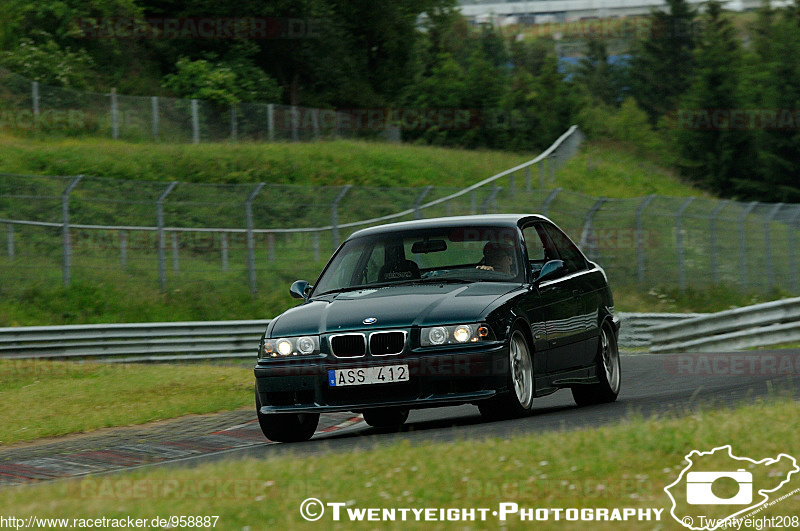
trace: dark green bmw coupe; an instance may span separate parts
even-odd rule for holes
[[[613,300],[603,268],[588,260],[578,248],[550,219],[535,215],[484,215],[420,220],[358,230],[339,247],[313,286],[305,281],[294,282],[289,292],[305,302],[271,320],[260,343],[255,371],[257,415],[264,434],[273,441],[302,441],[314,435],[320,413],[338,411],[361,412],[369,425],[382,427],[403,424],[410,409],[472,403],[488,418],[519,416],[530,411],[533,399],[569,387],[578,405],[615,401],[621,380],[617,340],[619,321],[614,315]]]

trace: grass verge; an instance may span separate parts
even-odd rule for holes
[[[118,365],[30,360],[0,360],[0,402],[5,412],[0,427],[0,445],[109,427],[144,423],[178,416],[232,410],[251,403],[253,379],[251,369],[215,366],[206,364],[161,366],[155,365]]]
[[[311,496],[326,502],[342,502],[353,508],[382,507],[432,507],[497,508],[500,502],[515,502],[526,508],[614,507],[664,508],[660,522],[591,522],[591,528],[638,529],[681,529],[669,515],[670,503],[662,488],[674,481],[686,464],[683,457],[694,449],[706,451],[730,443],[734,454],[759,459],[800,449],[800,434],[790,420],[800,413],[798,403],[785,398],[758,402],[731,410],[701,411],[679,417],[644,419],[634,417],[624,422],[599,428],[483,440],[464,440],[452,443],[395,443],[374,450],[337,453],[304,457],[287,455],[269,459],[249,459],[202,465],[189,469],[161,468],[46,485],[0,491],[0,507],[12,508],[11,514],[62,517],[152,518],[157,515],[219,515],[217,529],[288,528],[331,526],[330,508],[319,523],[307,524],[298,513],[301,502]],[[758,516],[796,515],[800,509],[800,495],[794,494]],[[464,527],[464,523],[392,522],[369,526],[415,528]],[[586,529],[587,522],[536,522],[557,529]],[[468,522],[469,527],[495,528],[500,522],[489,513],[487,522]],[[779,492],[785,494],[800,486],[798,473]],[[505,524],[512,527],[523,525],[516,514]]]

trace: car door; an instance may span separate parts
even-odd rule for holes
[[[598,324],[598,297],[592,279],[593,273],[586,258],[569,237],[553,224],[547,223],[544,228],[557,250],[560,257],[565,262],[566,272],[562,281],[564,289],[570,291],[575,299],[574,314],[567,322],[571,335],[574,339],[573,350],[568,356],[575,367],[587,366],[593,363],[599,331]]]
[[[576,323],[576,318],[579,314],[578,300],[573,293],[572,283],[566,277],[566,273],[562,273],[560,277],[543,282],[530,294],[538,307],[544,323],[544,329],[533,330],[535,347],[539,351],[546,349],[545,371],[549,373],[568,369],[578,366],[578,359],[575,354],[578,340],[580,342],[580,327]],[[522,228],[528,254],[528,258],[534,275],[538,275],[538,270],[549,260],[561,258],[556,247],[546,231],[543,223],[537,222]]]

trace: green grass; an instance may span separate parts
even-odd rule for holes
[[[683,457],[692,450],[706,451],[730,443],[734,454],[759,459],[795,452],[800,445],[800,433],[788,419],[796,418],[800,411],[797,401],[779,399],[728,410],[709,410],[644,420],[633,416],[622,422],[598,428],[479,440],[469,439],[446,443],[392,443],[373,450],[357,450],[308,456],[281,456],[207,464],[191,468],[161,468],[0,491],[0,507],[14,508],[10,514],[61,517],[152,517],[156,515],[217,515],[219,529],[304,528],[331,527],[330,508],[320,521],[309,525],[300,518],[299,505],[308,497],[347,504],[353,508],[382,507],[496,508],[505,501],[529,508],[605,507],[664,508],[660,522],[643,523],[646,528],[681,529],[669,516],[670,502],[662,488],[674,481],[686,464]],[[757,516],[797,515],[800,510],[800,495],[793,495]],[[465,523],[372,523],[363,528],[463,528]],[[590,529],[643,529],[642,522],[591,522]],[[587,529],[587,522],[550,521],[536,524],[555,529]],[[471,528],[497,528],[499,522],[489,512],[488,521],[466,523]],[[778,495],[790,492],[800,485],[797,473]],[[505,524],[515,529],[523,524],[515,517]]]
[[[470,184],[535,157],[535,153],[523,154],[506,152],[454,149],[360,141],[325,141],[309,143],[212,143],[196,145],[182,144],[131,143],[97,139],[25,139],[5,135],[0,138],[0,172],[45,175],[88,175],[124,179],[216,183],[264,182],[281,184],[403,186],[424,186],[430,184],[445,186],[460,186]]]
[[[557,172],[555,180],[548,180],[549,188],[557,187],[591,196],[620,199],[642,197],[653,194],[673,197],[708,196],[705,192],[684,182],[676,172],[657,163],[653,158],[643,154],[632,146],[621,142],[611,141],[595,141],[587,144]]]
[[[4,408],[3,421],[0,425],[0,445],[109,427],[144,423],[178,416],[232,410],[252,403],[252,373],[249,369],[222,367],[205,364],[164,366],[154,365],[119,365],[31,360],[0,360],[0,401]]]
[[[713,286],[703,289],[688,288],[684,292],[677,288],[652,288],[645,292],[634,286],[626,285],[616,287],[612,286],[615,302],[615,310],[625,312],[710,313],[786,298],[792,296],[787,292],[776,290],[764,293],[744,290],[727,286]]]
[[[41,175],[88,175],[123,179],[215,183],[237,183],[260,182],[283,184],[338,185],[344,184],[393,187],[430,185],[464,187],[533,158],[539,153],[524,154],[498,151],[460,149],[360,141],[325,141],[310,143],[169,144],[135,143],[95,139],[27,139],[0,135],[0,172]],[[700,191],[682,182],[676,173],[654,163],[623,143],[605,141],[591,143],[557,172],[555,181],[550,181],[548,172],[545,188],[560,187],[588,195],[622,198],[638,197],[655,193],[674,196],[703,195]],[[538,185],[538,169],[533,167],[533,186]]]

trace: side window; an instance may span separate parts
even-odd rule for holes
[[[558,253],[550,238],[545,231],[541,223],[536,223],[523,228],[523,235],[532,271],[536,274],[543,266],[547,261],[560,258]]]
[[[568,272],[575,272],[583,270],[587,268],[587,264],[582,254],[571,240],[562,232],[553,225],[547,224],[545,230],[553,242],[561,258],[565,263]]]
[[[545,260],[545,247],[541,238],[533,224],[523,229],[523,236],[527,251],[529,260],[532,262]]]

